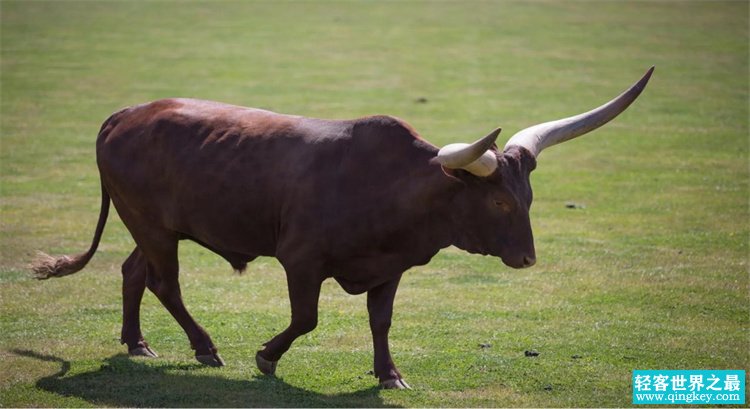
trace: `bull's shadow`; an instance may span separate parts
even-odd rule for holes
[[[64,396],[76,396],[98,406],[133,407],[380,407],[384,406],[377,387],[346,394],[326,395],[309,391],[292,386],[277,378],[265,376],[257,376],[249,380],[236,380],[207,375],[191,373],[190,369],[197,368],[197,364],[150,366],[121,354],[107,358],[98,370],[67,376],[71,364],[60,358],[25,350],[14,350],[15,354],[51,362],[57,362],[62,366],[60,371],[37,381],[36,386],[44,390]]]

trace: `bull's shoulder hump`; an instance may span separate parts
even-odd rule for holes
[[[435,148],[432,144],[422,138],[420,134],[407,122],[397,117],[388,115],[376,115],[360,118],[354,121],[354,131],[357,135],[370,138],[375,137],[385,139],[392,141],[400,141],[418,146],[430,148]]]
[[[414,129],[414,128],[405,121],[397,117],[389,115],[373,115],[360,118],[354,120],[355,124],[362,127],[370,127],[388,129],[388,128],[402,130],[415,136],[415,137],[419,137],[418,133]]]

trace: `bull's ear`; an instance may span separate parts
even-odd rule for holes
[[[466,170],[462,169],[453,169],[442,167],[442,170],[446,177],[447,177],[466,186],[473,185],[477,183],[482,180],[486,180],[486,177],[479,177]]]

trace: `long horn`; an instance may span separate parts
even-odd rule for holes
[[[490,151],[498,136],[502,128],[497,128],[486,136],[471,144],[460,143],[450,144],[440,149],[435,160],[443,166],[450,169],[464,169],[478,176],[484,177],[490,175],[498,167],[496,155]]]
[[[641,79],[627,90],[609,102],[588,112],[571,117],[539,124],[522,130],[512,136],[506,144],[505,148],[512,146],[521,146],[527,149],[536,157],[545,148],[574,138],[594,130],[609,122],[626,109],[640,94],[641,94],[656,67],[652,66]]]

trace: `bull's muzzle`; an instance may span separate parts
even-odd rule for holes
[[[524,256],[523,259],[523,268],[531,267],[532,266],[536,263],[536,259],[535,256],[531,255],[533,256]]]
[[[518,252],[511,255],[501,256],[503,263],[512,268],[518,269],[527,268],[533,266],[536,262],[536,258],[533,252],[530,254],[522,252]]]

